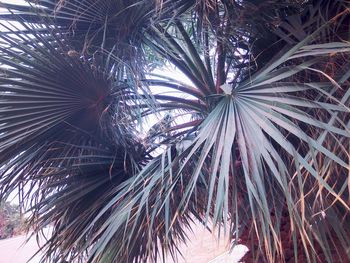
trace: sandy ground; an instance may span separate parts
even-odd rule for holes
[[[239,261],[244,255],[247,250],[247,248],[243,246],[236,246],[232,252],[228,253],[230,246],[228,241],[226,237],[217,238],[217,233],[212,234],[208,231],[204,229],[204,226],[196,225],[192,227],[194,233],[189,233],[190,239],[188,243],[181,246],[180,249],[182,251],[184,258],[179,258],[178,263],[238,263]],[[169,263],[173,263],[172,259],[167,259],[166,262]]]
[[[0,263],[26,263],[33,255],[37,250],[38,248],[37,244],[35,239],[31,239],[28,243],[24,245],[26,238],[25,236],[20,236],[18,237],[12,238],[0,241]],[[39,257],[35,257],[31,262],[35,263],[39,262]]]
[[[225,238],[218,239],[215,235],[211,234],[200,226],[193,226],[193,233],[188,233],[191,238],[189,242],[181,247],[184,258],[179,258],[179,263],[237,263],[244,254],[247,249],[243,246],[239,246],[235,247],[232,253],[228,253],[228,244],[225,240]],[[17,237],[0,241],[0,263],[26,263],[38,249],[38,246],[35,238],[30,239],[25,245],[26,236]],[[35,257],[30,263],[35,263],[39,262],[39,257]],[[167,259],[165,263],[173,263],[172,259]]]

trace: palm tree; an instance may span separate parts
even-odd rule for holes
[[[0,45],[0,191],[3,198],[20,187],[24,189],[23,200],[30,209],[29,226],[38,232],[47,225],[53,225],[53,234],[41,250],[45,253],[41,262],[159,262],[167,253],[176,258],[179,243],[187,241],[186,230],[195,219],[207,226],[211,225],[230,237],[233,243],[243,242],[251,249],[246,258],[247,262],[346,262],[350,260],[349,205],[349,126],[349,53],[349,2],[340,0],[299,1],[223,0],[151,0],[28,0],[26,5],[2,3]],[[191,81],[191,85],[168,76],[154,74],[152,68],[171,64]],[[147,117],[163,116],[161,120],[142,137],[140,131],[147,128]]]

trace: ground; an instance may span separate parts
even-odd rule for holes
[[[215,235],[211,234],[203,229],[203,227],[198,226],[194,226],[192,235],[190,233],[191,240],[187,245],[183,245],[182,248],[184,258],[179,260],[179,263],[237,263],[240,258],[244,255],[246,248],[241,246],[236,247],[231,253],[227,253],[228,247],[225,238],[218,239]],[[26,263],[38,248],[35,238],[31,238],[24,246],[26,239],[25,235],[0,241],[0,263]],[[35,263],[39,262],[38,257],[35,257],[31,263]],[[169,258],[166,262],[172,262]]]

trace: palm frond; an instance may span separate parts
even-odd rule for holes
[[[306,45],[310,40],[320,32],[316,32],[289,50],[283,50],[283,55],[277,55],[263,68],[245,80],[231,85],[231,89],[220,91],[226,95],[214,95],[210,105],[217,105],[213,108],[208,107],[209,111],[200,125],[177,172],[178,176],[187,182],[179,208],[179,212],[185,209],[195,193],[199,178],[205,178],[208,191],[206,213],[206,220],[213,219],[215,223],[226,225],[236,217],[235,222],[240,222],[248,212],[256,230],[250,233],[259,237],[271,262],[275,260],[275,256],[283,259],[280,229],[275,220],[271,218],[270,211],[277,214],[285,208],[295,229],[292,235],[302,239],[307,259],[315,258],[313,251],[315,242],[322,242],[321,246],[328,259],[332,257],[329,250],[334,244],[326,242],[319,232],[315,233],[309,227],[315,224],[304,219],[324,212],[324,203],[336,202],[346,210],[350,209],[343,191],[348,179],[340,175],[340,188],[334,186],[325,174],[338,167],[343,175],[349,170],[346,151],[341,142],[350,137],[347,120],[342,118],[348,115],[348,100],[337,99],[334,93],[346,95],[344,91],[348,86],[341,87],[349,76],[346,71],[336,76],[337,80],[314,68],[322,66],[322,61],[339,52],[347,56],[349,52],[348,43],[342,42]],[[166,56],[188,76],[194,82],[195,86],[204,96],[208,91],[200,73],[188,70],[194,68],[196,58],[191,57],[187,41],[181,42],[167,33],[162,38],[160,33],[157,42],[162,44],[155,48],[159,53]],[[333,149],[325,148],[331,143],[317,140],[323,131],[338,139],[332,141],[334,148],[340,151],[336,155]],[[233,211],[232,198],[236,198],[239,194],[231,189],[244,193],[246,202],[240,207]],[[326,77],[322,82],[299,80],[304,74],[312,75],[315,71]],[[193,167],[190,178],[183,179],[180,170],[189,164]],[[295,181],[294,170],[300,179],[308,173],[307,180],[300,184]],[[336,229],[342,240],[348,240],[348,232]],[[296,203],[311,202],[310,206],[300,211]],[[320,219],[320,229],[326,229],[330,226],[327,220]],[[337,112],[343,117],[334,119],[332,123],[328,123],[330,114],[334,116]],[[315,192],[327,191],[325,199],[318,194],[318,199],[314,200]],[[328,165],[317,164],[317,160],[320,156],[327,161]],[[342,224],[339,215],[332,219]],[[343,250],[347,247],[348,241],[343,241]],[[304,192],[308,192],[308,201],[304,199]],[[308,130],[304,130],[305,124],[309,125]],[[330,237],[330,232],[321,234]],[[250,211],[246,211],[245,207],[250,207]],[[208,175],[201,174],[208,170]],[[238,161],[240,168],[235,167]],[[344,63],[343,70],[348,66]],[[211,166],[207,168],[209,162]]]
[[[92,220],[97,207],[107,201],[97,200],[93,196],[106,194],[106,189],[121,183],[133,174],[146,159],[146,151],[135,134],[135,128],[132,121],[138,113],[128,105],[136,105],[139,99],[133,99],[136,89],[110,76],[109,67],[97,66],[78,57],[69,55],[70,48],[53,33],[50,39],[46,33],[41,34],[27,24],[21,24],[33,33],[30,37],[14,30],[11,35],[1,35],[0,119],[1,123],[0,130],[1,194],[2,199],[19,187],[26,189],[25,200],[32,209],[30,221],[37,231],[53,222],[55,226],[52,239],[48,249],[55,256],[65,257],[60,250],[67,246],[72,249],[68,242],[77,238],[73,234],[63,242],[54,238],[68,233],[62,231],[62,225],[69,225],[74,228],[82,227],[76,217],[90,215]],[[75,257],[73,251],[68,257]]]

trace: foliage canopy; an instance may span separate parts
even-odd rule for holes
[[[244,236],[259,243],[257,256],[269,262],[345,262],[350,259],[349,203],[350,71],[350,3],[342,0],[297,1],[225,0],[28,0],[26,5],[1,3],[0,64],[0,191],[3,198],[18,188],[28,189],[23,197],[31,211],[30,224],[37,231],[53,223],[53,235],[41,249],[44,253],[43,262],[77,261],[86,262],[160,262],[167,252],[176,257],[178,242],[186,242],[186,230],[196,218],[206,226],[210,221],[237,242]],[[172,64],[190,80],[191,85],[168,76],[154,74],[154,68]],[[150,116],[160,120],[146,133],[142,133]],[[285,251],[290,248],[283,240],[290,240],[292,255],[288,259]],[[282,227],[286,216],[289,226],[287,230]]]

